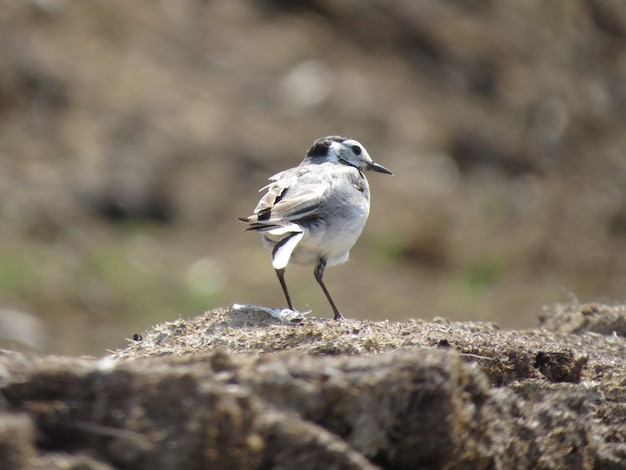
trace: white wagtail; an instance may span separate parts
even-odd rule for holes
[[[355,140],[337,136],[328,136],[316,140],[299,166],[278,173],[270,178],[271,183],[260,189],[268,192],[262,197],[251,216],[238,219],[249,224],[247,230],[260,231],[265,247],[272,250],[272,262],[290,309],[294,310],[284,277],[285,268],[290,260],[300,264],[315,264],[314,275],[331,305],[336,320],[343,319],[323,281],[323,274],[326,267],[342,263],[348,260],[350,250],[360,235],[368,217],[370,205],[369,185],[363,171],[369,170],[392,175],[390,170],[374,162],[361,144]]]

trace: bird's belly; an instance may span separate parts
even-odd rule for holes
[[[305,230],[305,235],[292,254],[292,260],[298,264],[306,264],[315,263],[321,258],[326,258],[328,267],[348,261],[349,251],[358,239],[365,225],[367,218],[367,212],[357,218],[352,218],[350,223],[337,222],[331,225],[316,229]]]

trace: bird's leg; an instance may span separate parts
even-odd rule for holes
[[[323,275],[326,265],[326,259],[320,258],[315,268],[314,273],[315,278],[321,287],[329,302],[333,310],[334,314],[334,319],[339,320],[344,319],[343,315],[340,313],[331,296],[323,281]]]
[[[295,311],[292,304],[288,291],[284,277],[285,268],[280,268],[282,269],[277,269],[275,270],[279,281],[287,301],[289,309]]]

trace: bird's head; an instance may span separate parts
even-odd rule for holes
[[[361,171],[373,171],[388,174],[393,174],[390,170],[374,162],[362,144],[353,139],[337,136],[328,136],[316,140],[311,148],[308,152],[306,157],[309,161],[317,163],[330,162],[347,165],[354,167]]]

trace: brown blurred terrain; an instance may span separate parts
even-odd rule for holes
[[[531,327],[541,306],[569,299],[623,301],[626,270],[626,10],[620,0],[493,1],[331,1],[225,0],[162,2],[107,0],[0,0],[0,338],[46,351],[69,353],[97,352],[123,345],[124,339],[156,322],[195,315],[211,307],[243,303],[278,306],[284,301],[266,252],[255,235],[244,233],[235,217],[249,214],[268,175],[299,163],[314,138],[330,134],[348,135],[361,141],[375,160],[394,171],[395,177],[370,176],[373,198],[370,220],[347,265],[327,271],[328,285],[346,317],[365,319],[447,318],[469,320],[493,320],[506,327]],[[309,269],[295,268],[287,273],[296,306],[326,317],[329,309]]]

